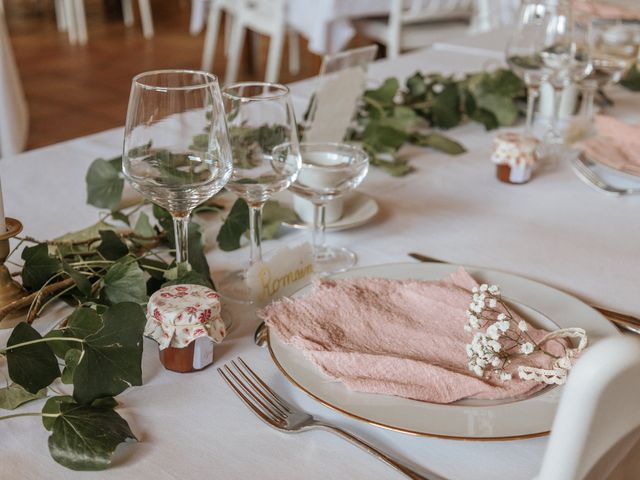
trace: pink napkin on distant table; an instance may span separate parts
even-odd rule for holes
[[[631,125],[609,116],[599,115],[594,118],[597,132],[596,136],[582,142],[581,147],[586,154],[597,161],[616,169],[635,175],[640,175],[640,125]]]
[[[283,298],[258,313],[284,342],[303,351],[306,357],[330,378],[341,382],[352,390],[393,395],[437,403],[449,403],[465,398],[501,399],[530,394],[544,388],[542,384],[517,378],[518,358],[514,359],[509,369],[513,374],[513,380],[505,382],[481,379],[468,370],[465,345],[470,342],[473,334],[463,331],[467,320],[465,314],[471,300],[471,289],[478,284],[463,268],[441,281],[395,280],[376,278],[359,278],[340,280],[319,280],[307,296],[295,299]],[[549,357],[536,353],[525,357],[528,365],[544,368],[551,367]],[[536,342],[547,332],[530,327],[529,333]],[[562,353],[562,345],[551,343],[546,346],[556,354]]]
[[[640,19],[640,9],[638,5],[632,6],[630,2],[623,6],[619,0],[617,3],[611,2],[609,3],[602,0],[573,0],[573,8],[575,13],[582,14],[586,14],[597,18],[608,19],[613,19],[636,20]]]

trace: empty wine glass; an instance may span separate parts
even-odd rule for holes
[[[515,30],[507,44],[505,53],[507,62],[512,72],[523,80],[527,88],[527,105],[524,136],[532,136],[533,115],[536,100],[539,95],[541,84],[549,78],[550,71],[545,66],[540,55],[547,19],[550,8],[548,1],[524,0],[521,5],[518,16],[518,22]]]
[[[217,77],[208,73],[188,70],[159,70],[140,74],[133,78],[127,114],[122,162],[123,173],[132,186],[145,197],[171,213],[174,223],[176,255],[176,264],[188,262],[187,234],[190,214],[195,207],[215,194],[226,184],[231,175],[232,168],[231,151]]]
[[[345,248],[337,248],[328,246],[325,241],[325,205],[330,201],[345,194],[360,185],[367,173],[369,162],[368,155],[361,149],[347,144],[327,143],[302,143],[300,147],[302,155],[302,167],[297,179],[290,189],[293,193],[311,201],[314,205],[313,247],[314,263],[314,269],[316,273],[325,274],[344,271],[355,265],[357,258],[353,252]]]
[[[558,145],[563,143],[564,139],[559,130],[559,121],[561,97],[563,90],[573,83],[578,83],[592,72],[591,54],[590,29],[576,23],[572,13],[571,3],[565,0],[549,1],[550,9],[546,16],[546,22],[540,54],[543,63],[550,72],[549,80],[554,92],[554,107],[551,128],[545,137],[545,142],[552,145]]]
[[[227,185],[227,189],[244,199],[248,203],[250,226],[250,265],[262,260],[261,241],[261,215],[264,204],[274,193],[287,189],[296,178],[301,166],[301,162],[296,119],[290,99],[289,89],[284,85],[259,82],[235,83],[224,87],[222,92],[233,155],[233,173]],[[250,300],[244,279],[244,270],[229,274],[220,284],[223,294],[232,299],[244,301]]]

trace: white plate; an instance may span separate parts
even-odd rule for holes
[[[637,187],[640,176],[634,171],[630,171],[624,168],[617,168],[601,162],[595,156],[587,156],[587,159],[593,162],[601,171],[596,173],[613,176],[612,180],[605,178],[606,181],[620,182],[621,181],[633,182],[632,186]]]
[[[379,210],[378,204],[374,198],[360,192],[351,192],[344,196],[343,216],[335,222],[327,223],[326,229],[330,231],[335,231],[353,228],[365,224],[375,217]],[[283,223],[284,226],[301,229],[305,229],[312,228],[312,225],[299,220],[297,223]],[[291,205],[291,200],[289,199],[287,205]],[[283,199],[282,203],[287,203]]]
[[[341,383],[329,380],[298,350],[283,343],[276,335],[270,334],[269,349],[276,365],[291,382],[323,404],[349,416],[377,426],[410,434],[474,440],[500,440],[525,438],[543,435],[549,432],[563,387],[548,387],[530,397],[497,401],[467,400],[445,405],[417,401],[399,397],[350,391]],[[620,334],[616,328],[600,314],[576,298],[546,285],[503,272],[466,267],[468,272],[480,283],[499,284],[505,297],[521,304],[518,310],[531,324],[548,329],[580,326],[586,330],[590,346],[606,336]],[[439,280],[460,267],[453,265],[425,263],[412,264],[392,264],[361,268],[332,276],[332,278],[377,277],[396,279],[411,279]],[[311,287],[305,287],[294,296],[304,295]]]

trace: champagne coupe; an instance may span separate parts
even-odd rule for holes
[[[334,273],[347,270],[356,264],[357,259],[355,253],[345,248],[336,248],[327,246],[325,239],[325,207],[328,202],[345,194],[360,185],[367,173],[369,164],[368,155],[362,150],[352,145],[331,143],[304,143],[300,145],[302,156],[302,167],[297,179],[290,189],[294,193],[314,203],[314,222],[312,238],[313,243],[314,269],[316,273],[325,274]]]
[[[259,82],[245,82],[225,86],[222,92],[233,155],[233,173],[226,188],[246,201],[249,209],[249,217],[250,261],[251,265],[262,260],[261,239],[262,210],[264,205],[272,195],[289,187],[296,178],[301,166],[301,161],[296,120],[290,98],[289,89],[284,85]],[[229,298],[241,301],[249,301],[249,293],[246,288],[244,271],[236,271],[227,276],[220,284],[223,294]]]
[[[620,20],[600,19],[585,19],[584,22],[590,22],[591,32],[590,38],[593,69],[583,82],[585,113],[586,120],[593,120],[594,98],[597,88],[604,90],[607,86],[618,82],[638,57],[638,46],[634,41],[636,32],[633,26],[624,23]]]
[[[548,1],[523,0],[518,15],[518,23],[514,32],[507,44],[505,53],[507,62],[512,72],[523,80],[527,88],[527,106],[524,136],[532,136],[533,115],[535,106],[535,102],[539,94],[541,84],[548,79],[550,71],[546,68],[539,53],[540,52],[546,24],[546,16],[549,12],[550,8]]]
[[[188,227],[190,214],[195,207],[220,191],[230,178],[232,170],[231,152],[220,91],[217,78],[209,73],[189,70],[159,70],[140,74],[133,78],[126,120],[122,167],[124,175],[134,188],[152,202],[169,211],[173,218],[177,264],[188,262]]]
[[[565,0],[549,0],[548,4],[550,9],[546,17],[546,24],[543,36],[542,47],[539,53],[543,63],[550,72],[549,80],[554,92],[554,107],[551,128],[545,137],[546,144],[559,145],[563,144],[564,139],[559,130],[559,120],[562,91],[571,84],[580,82],[592,71],[590,32],[590,28],[583,28],[575,22],[572,11],[571,3]]]

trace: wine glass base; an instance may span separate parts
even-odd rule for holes
[[[356,265],[357,261],[357,257],[355,253],[345,248],[338,248],[326,247],[318,251],[314,252],[314,270],[316,274],[325,275],[346,271]]]
[[[245,304],[250,304],[254,303],[250,290],[246,283],[246,271],[242,270],[238,270],[229,273],[219,281],[215,282],[218,292],[224,300],[236,303]]]

